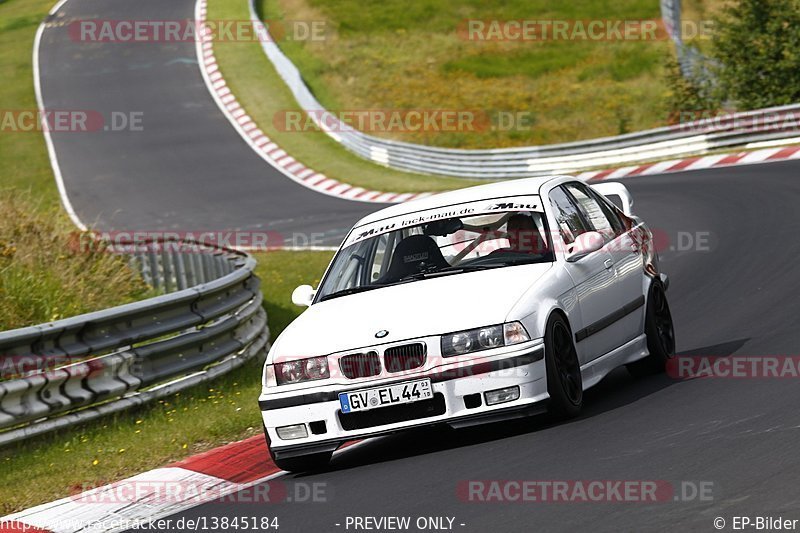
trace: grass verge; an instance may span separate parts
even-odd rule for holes
[[[466,20],[496,21],[531,20],[562,22],[600,20],[618,21],[660,19],[658,3],[651,0],[590,1],[554,3],[548,0],[510,0],[501,4],[471,0],[387,0],[372,2],[349,0],[258,0],[262,17],[271,20],[324,21],[327,32],[324,40],[283,40],[279,44],[300,69],[309,86],[323,104],[330,110],[397,109],[438,109],[483,110],[491,119],[491,127],[465,132],[385,132],[380,135],[406,141],[458,148],[491,148],[556,143],[625,133],[662,125],[667,118],[663,66],[672,46],[668,40],[612,40],[551,39],[491,41],[465,38]],[[524,120],[501,122],[500,117],[519,112]],[[211,0],[210,4],[246,4],[247,0]],[[242,10],[226,10],[233,18],[244,15]]]
[[[260,391],[261,366],[253,361],[209,384],[189,389],[159,402],[15,445],[0,449],[0,516],[133,475],[236,440],[261,433],[260,416],[256,401]],[[258,274],[262,280],[272,339],[302,310],[291,304],[291,292],[298,284],[317,284],[333,252],[296,252],[276,251],[258,254]]]
[[[214,49],[217,60],[229,86],[241,104],[262,130],[284,150],[309,167],[341,182],[370,189],[398,192],[416,192],[449,190],[479,183],[478,182],[454,178],[436,177],[399,171],[383,167],[365,160],[347,151],[320,131],[288,132],[275,127],[275,119],[286,112],[300,110],[293,97],[264,54],[259,42],[217,42]],[[246,0],[209,0],[208,5],[208,20],[249,20],[249,13]]]
[[[53,5],[53,0],[8,0],[0,3],[0,77],[3,81],[0,85],[0,112],[35,111],[37,106],[33,89],[32,52],[35,33],[38,26]],[[59,199],[42,134],[38,132],[16,132],[9,128],[0,127],[0,161],[2,165],[2,188],[29,193],[38,200],[37,206],[47,209],[58,204]]]
[[[139,300],[156,295],[155,291],[146,285],[139,274],[129,267],[124,257],[110,253],[101,245],[89,245],[90,239],[82,239],[58,207],[43,208],[29,198],[29,193],[0,192],[0,258],[0,331],[51,321]]]

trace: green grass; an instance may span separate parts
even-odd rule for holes
[[[0,110],[37,110],[33,89],[33,80],[31,60],[34,37],[38,25],[52,6],[53,0],[8,0],[0,4],[0,80]],[[0,188],[31,193],[44,209],[58,204],[58,195],[42,135],[37,132],[16,132],[0,130],[0,160],[2,167],[0,178]]]
[[[129,267],[125,258],[107,252],[103,245],[91,245],[92,241],[89,237],[84,238],[74,229],[58,207],[43,208],[26,193],[0,191],[0,257],[0,331],[51,321],[143,299],[155,295],[155,291],[149,288],[138,273]]]
[[[663,71],[664,57],[670,53],[671,43],[664,41],[634,42],[594,41],[479,42],[466,40],[457,33],[466,19],[499,20],[659,19],[658,3],[651,0],[587,0],[554,3],[548,0],[510,0],[499,4],[474,0],[259,0],[260,11],[264,19],[326,21],[328,30],[326,41],[282,41],[278,44],[299,67],[308,84],[323,105],[332,110],[371,109],[452,109],[483,110],[493,119],[490,127],[471,132],[377,132],[380,136],[412,142],[458,148],[489,148],[557,143],[617,134],[664,125],[668,116]],[[519,127],[502,127],[497,117],[502,113],[527,113]],[[244,4],[247,0],[211,0],[210,4]]]
[[[557,71],[566,68],[570,68],[580,64],[590,51],[588,47],[571,50],[567,50],[568,46],[564,42],[557,45],[539,49],[530,50],[521,49],[499,56],[493,53],[482,53],[460,57],[447,61],[443,66],[445,73],[468,73],[480,78],[500,78],[517,75],[533,77]]]
[[[268,314],[272,340],[303,310],[291,303],[291,293],[298,285],[309,284],[315,287],[319,284],[322,274],[333,256],[333,252],[313,252],[273,251],[265,253],[255,254],[258,261],[257,272],[261,279],[265,300],[264,307]]]
[[[650,0],[576,0],[556,3],[549,0],[507,0],[503,2],[491,3],[484,0],[416,0],[412,1],[392,0],[307,0],[311,8],[320,9],[341,25],[341,34],[381,34],[388,31],[416,29],[438,33],[451,32],[456,23],[468,18],[489,19],[493,18],[506,19],[580,19],[625,17],[634,19],[651,17],[658,13],[658,4]],[[262,0],[270,3],[274,0]],[[296,0],[285,0],[292,3]]]
[[[253,361],[207,385],[193,388],[154,404],[20,443],[0,450],[0,515],[16,511],[88,488],[128,477],[169,463],[223,444],[261,433],[260,415],[256,401],[260,391],[261,366]],[[305,283],[316,285],[332,256],[332,252],[296,252],[277,251],[258,254],[257,274],[261,277],[272,339],[303,309],[291,304],[291,293],[296,286]]]
[[[460,179],[436,177],[398,171],[376,165],[347,151],[320,131],[291,132],[281,131],[274,125],[275,117],[286,111],[300,110],[293,97],[264,54],[258,42],[220,42],[215,44],[215,55],[227,82],[239,101],[263,131],[282,148],[307,166],[330,177],[352,185],[372,189],[397,192],[412,192],[449,190],[478,183]],[[208,18],[212,20],[248,20],[249,16],[246,0],[211,0],[208,5]],[[323,68],[322,64],[306,62],[303,67],[314,68]]]

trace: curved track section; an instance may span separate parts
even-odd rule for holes
[[[41,94],[44,107],[51,110],[83,110],[100,113],[111,127],[111,116],[141,117],[141,131],[53,132],[52,141],[70,203],[83,223],[101,230],[261,231],[280,236],[288,244],[337,245],[355,220],[381,207],[321,195],[291,181],[253,152],[222,114],[207,90],[199,71],[194,42],[151,43],[87,42],[75,38],[73,21],[92,19],[117,20],[192,20],[194,11],[194,0],[70,0],[60,7],[42,33],[39,51]]]

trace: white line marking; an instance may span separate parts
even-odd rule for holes
[[[88,227],[82,222],[74,209],[68,196],[52,138],[48,128],[42,128],[50,162],[62,204],[73,224],[81,231],[87,231]],[[34,41],[32,56],[32,66],[34,81],[34,90],[38,108],[43,114],[45,109],[42,93],[41,82],[39,57],[41,40],[45,29],[45,24],[43,21],[37,29]],[[69,0],[61,0],[49,11],[50,15],[54,15]]]

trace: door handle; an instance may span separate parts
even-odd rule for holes
[[[610,259],[608,259],[604,261],[604,267],[608,270],[610,270],[613,266],[614,262]]]

